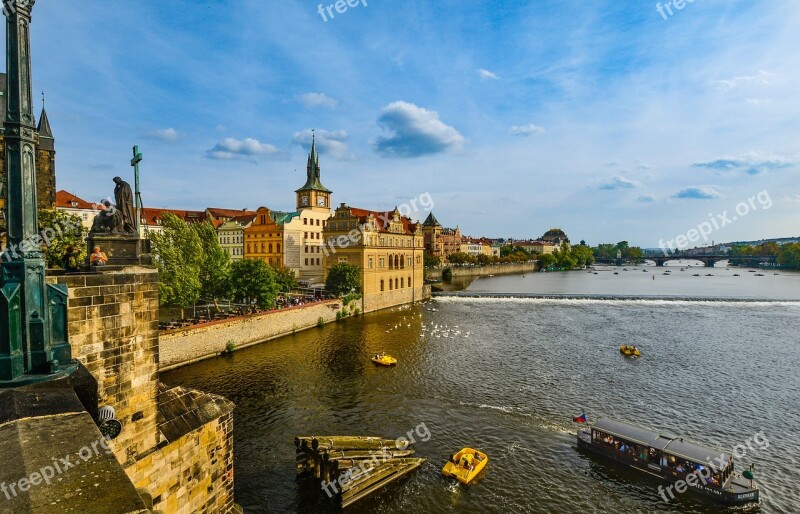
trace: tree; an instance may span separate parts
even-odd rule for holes
[[[354,290],[359,290],[361,287],[361,272],[360,267],[346,263],[339,263],[330,268],[326,281],[326,289],[338,296],[347,294]]]
[[[230,256],[220,245],[217,233],[213,226],[209,222],[191,224],[191,227],[198,236],[202,247],[202,256],[200,264],[200,269],[201,297],[213,301],[219,310],[217,303],[219,299],[226,297],[229,293],[228,284],[230,269]]]
[[[195,304],[200,297],[202,287],[201,274],[203,255],[203,246],[197,232],[190,227],[186,222],[171,213],[167,212],[162,215],[162,231],[150,233],[149,238],[151,242],[151,254],[159,272],[159,299],[161,304],[175,306],[181,308],[181,317],[184,317],[184,309]]]
[[[634,263],[639,263],[644,261],[644,254],[640,247],[631,247],[623,250],[623,258],[627,259]]]
[[[438,266],[441,264],[441,258],[438,256],[430,254],[426,252],[424,255],[424,264],[425,268],[430,268]]]
[[[586,246],[575,246],[571,248],[570,253],[571,258],[575,261],[578,267],[588,266],[594,263],[595,258],[593,253],[591,249]]]
[[[229,291],[235,301],[242,302],[249,304],[255,303],[261,309],[265,310],[273,307],[279,290],[279,285],[275,278],[275,271],[261,259],[242,259],[234,262],[231,266],[229,278]]]
[[[41,210],[38,215],[40,234],[45,248],[45,258],[47,266],[63,268],[63,260],[67,246],[71,246],[78,254],[78,263],[82,262],[86,255],[86,249],[82,232],[82,223],[79,217],[60,210]]]
[[[287,293],[297,287],[296,277],[292,271],[283,267],[278,269],[274,269],[275,279],[278,286],[279,291],[282,292]]]
[[[797,269],[800,268],[800,243],[790,243],[782,246],[779,251],[777,261],[780,266]]]
[[[541,269],[546,269],[553,265],[556,261],[555,257],[551,254],[542,254],[538,256],[539,265]]]

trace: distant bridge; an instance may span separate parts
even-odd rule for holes
[[[656,255],[645,255],[642,260],[654,262],[657,267],[663,267],[667,262],[681,260],[691,260],[703,262],[705,267],[713,267],[717,262],[730,260],[732,257],[723,253],[703,254],[684,254]],[[756,267],[763,265],[774,266],[776,263],[776,257],[750,256],[735,256],[735,260],[745,262],[750,265]],[[620,266],[632,262],[625,259],[599,259],[595,262],[599,264],[614,264]]]

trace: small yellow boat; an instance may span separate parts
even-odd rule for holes
[[[641,353],[639,349],[634,346],[625,345],[621,345],[619,348],[621,353],[628,357],[640,357]]]
[[[485,467],[488,462],[488,456],[484,453],[471,448],[465,448],[453,455],[442,470],[443,475],[447,477],[453,477],[463,484],[470,484]]]
[[[376,354],[371,360],[376,364],[384,366],[393,366],[397,364],[397,359],[385,354],[384,352],[380,354]]]

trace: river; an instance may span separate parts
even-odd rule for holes
[[[660,482],[576,451],[574,415],[586,410],[590,421],[606,415],[681,435],[704,444],[730,450],[738,443],[747,448],[736,469],[753,462],[763,500],[738,512],[792,512],[800,509],[798,431],[800,424],[800,274],[728,269],[681,268],[647,268],[567,272],[480,278],[465,290],[474,297],[438,296],[432,302],[353,318],[162,374],[162,380],[226,396],[235,403],[235,466],[236,500],[248,512],[319,512],[321,489],[302,489],[295,480],[293,437],[314,434],[360,434],[399,437],[417,429],[416,455],[429,459],[414,475],[355,506],[350,512],[422,513],[455,512],[537,513],[556,512],[720,512],[719,507],[685,493],[666,503],[657,490]],[[479,447],[491,457],[487,472],[476,486],[459,486],[441,476],[441,468],[450,454],[464,446]],[[376,368],[368,358],[383,350],[399,359],[397,368]],[[622,357],[616,348],[624,342],[639,345],[644,357],[634,361]]]

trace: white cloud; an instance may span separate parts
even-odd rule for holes
[[[751,84],[760,85],[768,85],[773,82],[777,76],[776,74],[760,70],[756,75],[735,77],[730,79],[716,81],[717,89],[724,91],[728,91],[743,85]]]
[[[637,201],[645,203],[651,203],[656,201],[656,197],[654,195],[650,194],[644,194],[646,195],[642,195],[637,198]]]
[[[599,186],[599,189],[604,190],[612,190],[627,189],[631,189],[639,187],[638,183],[634,181],[621,176],[615,176],[609,181]]]
[[[347,141],[349,137],[348,133],[343,130],[333,131],[321,130],[317,129],[314,133],[310,128],[293,133],[292,142],[310,149],[312,141],[312,134],[316,135],[316,146],[320,154],[327,154],[338,160],[354,160],[355,156],[348,152]]]
[[[330,97],[323,93],[306,93],[295,97],[299,102],[307,108],[311,108],[320,106],[324,107],[333,108],[337,107],[338,101]]]
[[[674,194],[671,198],[682,199],[696,199],[703,200],[720,198],[722,195],[712,187],[708,186],[691,186],[683,189]]]
[[[693,167],[710,169],[718,172],[739,171],[743,172],[749,175],[758,175],[765,172],[792,168],[800,166],[800,155],[792,156],[787,156],[771,154],[762,152],[748,152],[739,157],[724,157],[711,161],[693,163]]]
[[[218,160],[244,160],[257,161],[261,158],[274,159],[280,159],[285,158],[285,154],[273,145],[259,142],[258,140],[251,138],[246,138],[243,140],[238,140],[234,138],[226,138],[216,144],[212,149],[207,152],[207,157]]]
[[[509,129],[509,133],[516,136],[521,136],[526,137],[545,133],[545,128],[532,124],[526,124],[528,125],[517,126],[513,126]]]
[[[374,145],[377,152],[385,156],[406,158],[439,153],[458,148],[466,142],[465,138],[454,128],[443,123],[439,118],[438,113],[404,101],[396,101],[384,107],[378,120],[379,124],[392,135],[378,138]]]
[[[167,142],[172,142],[177,140],[181,136],[176,129],[172,128],[167,128],[165,129],[158,129],[150,131],[147,135],[147,137]]]
[[[499,76],[492,72],[488,70],[484,69],[479,69],[475,71],[479,74],[481,80],[499,80],[500,78]]]

